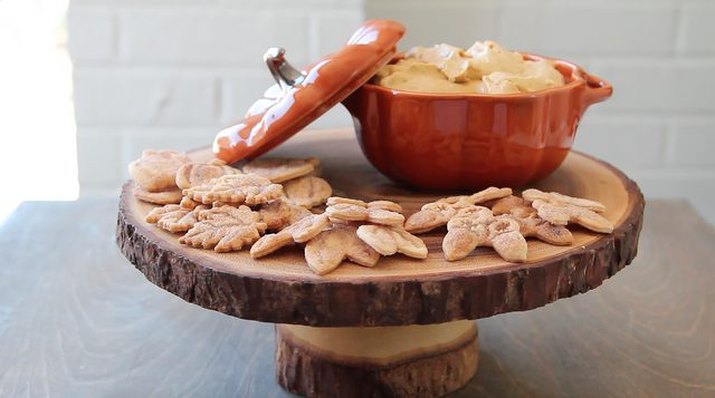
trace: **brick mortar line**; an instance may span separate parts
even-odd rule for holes
[[[166,124],[138,124],[130,122],[117,122],[110,124],[106,124],[106,122],[93,122],[89,123],[85,122],[78,122],[77,125],[78,135],[85,135],[79,132],[80,129],[86,129],[107,131],[121,131],[134,129],[141,130],[152,130],[150,129],[161,130],[175,129],[186,130],[188,129],[193,130],[205,129],[217,133],[219,128],[228,127],[219,120],[216,120],[216,124],[194,124],[188,123]],[[185,137],[190,137],[194,134],[186,134]],[[121,132],[117,135],[123,135]]]
[[[126,73],[127,76],[142,76],[154,74],[162,76],[179,77],[218,77],[225,78],[248,77],[261,77],[266,76],[270,77],[270,74],[261,60],[261,67],[252,68],[221,66],[195,66],[147,65],[139,66],[110,64],[104,65],[74,65],[73,72],[81,74],[84,73],[118,73],[122,74]]]

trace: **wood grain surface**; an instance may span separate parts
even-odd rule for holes
[[[446,344],[429,347],[394,357],[389,365],[384,366],[373,358],[361,358],[343,357],[331,352],[323,352],[308,341],[304,341],[294,335],[290,329],[307,327],[291,325],[277,325],[276,330],[276,370],[277,382],[285,389],[301,396],[319,398],[410,397],[441,397],[462,387],[472,379],[477,369],[479,352],[476,336],[476,326],[469,321],[459,321],[467,324],[469,332]],[[410,332],[392,332],[404,339],[410,339]],[[358,332],[353,337],[364,337],[373,333]],[[384,328],[368,328],[369,329],[384,329],[374,333],[379,336],[385,333]],[[414,328],[416,326],[401,326],[394,329]],[[391,358],[383,358],[389,362]],[[367,328],[354,328],[362,330]]]
[[[115,245],[116,197],[67,203],[31,203],[22,205],[0,230],[0,397],[53,396],[62,397],[193,396],[290,397],[274,381],[274,326],[230,317],[185,302],[151,284],[122,257]],[[476,377],[453,397],[498,396],[521,397],[598,397],[621,396],[638,397],[715,396],[715,232],[684,202],[648,201],[638,256],[633,264],[595,290],[529,312],[504,314],[480,321],[480,365]]]
[[[630,263],[637,251],[644,201],[636,184],[612,166],[583,154],[571,152],[557,172],[534,185],[541,189],[600,201],[608,207],[604,214],[615,226],[613,234],[601,235],[573,226],[574,242],[569,246],[553,246],[530,238],[527,262],[520,264],[505,262],[490,248],[480,248],[464,260],[447,263],[440,248],[444,230],[422,235],[430,250],[429,258],[419,261],[400,255],[383,258],[375,268],[361,267],[347,262],[330,274],[318,277],[309,270],[299,247],[290,248],[256,261],[246,252],[220,253],[192,248],[178,243],[178,237],[145,222],[144,216],[156,206],[134,199],[132,182],[124,185],[118,215],[117,241],[126,257],[154,283],[190,302],[242,318],[268,322],[304,324],[319,326],[368,326],[426,324],[485,317],[500,313],[530,309],[592,289]],[[322,173],[339,195],[368,200],[385,199],[400,203],[408,216],[425,204],[447,195],[411,191],[389,181],[366,162],[350,129],[307,131],[279,148],[284,155],[294,157],[316,156],[322,160]],[[190,153],[195,159],[207,161],[214,156],[209,148]]]

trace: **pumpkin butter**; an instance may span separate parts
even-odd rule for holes
[[[471,93],[494,94],[528,93],[564,85],[564,78],[551,62],[546,60],[525,60],[520,53],[507,50],[492,41],[477,42],[467,50],[442,43],[432,47],[415,47],[407,52],[405,58],[381,68],[373,79],[375,83],[388,88],[411,91],[438,93]]]

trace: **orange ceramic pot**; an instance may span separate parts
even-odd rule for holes
[[[365,84],[343,102],[353,116],[357,136],[365,156],[381,172],[393,180],[416,188],[430,190],[463,190],[472,191],[492,185],[518,187],[547,176],[561,164],[571,148],[579,122],[588,106],[606,99],[612,94],[612,87],[608,82],[588,74],[576,65],[560,60],[552,60],[565,78],[565,86],[532,93],[510,94],[440,94],[403,91],[386,88],[373,84]],[[543,59],[537,55],[525,54],[526,59]]]

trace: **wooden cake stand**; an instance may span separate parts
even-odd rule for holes
[[[476,319],[512,311],[526,311],[594,288],[631,262],[636,253],[645,202],[636,184],[615,168],[588,155],[572,152],[556,172],[533,186],[541,189],[597,200],[607,205],[606,217],[616,225],[613,234],[603,235],[572,227],[575,244],[564,248],[529,239],[527,263],[519,264],[505,262],[490,249],[482,248],[460,262],[445,262],[440,246],[444,230],[422,235],[431,253],[426,260],[415,260],[399,255],[382,258],[375,268],[366,268],[347,262],[325,277],[313,274],[305,264],[301,247],[294,247],[255,261],[245,251],[223,254],[182,246],[175,236],[143,221],[152,205],[134,199],[131,182],[124,186],[119,207],[117,241],[123,253],[152,283],[192,303],[233,316],[276,324],[276,380],[287,390],[306,396],[441,396],[462,386],[476,373],[478,356]],[[322,175],[334,186],[334,194],[369,200],[388,199],[404,205],[406,216],[418,210],[423,203],[445,196],[411,192],[390,182],[367,163],[351,130],[304,131],[273,152],[272,156],[319,157],[322,162]],[[197,161],[213,158],[209,149],[190,153]]]

